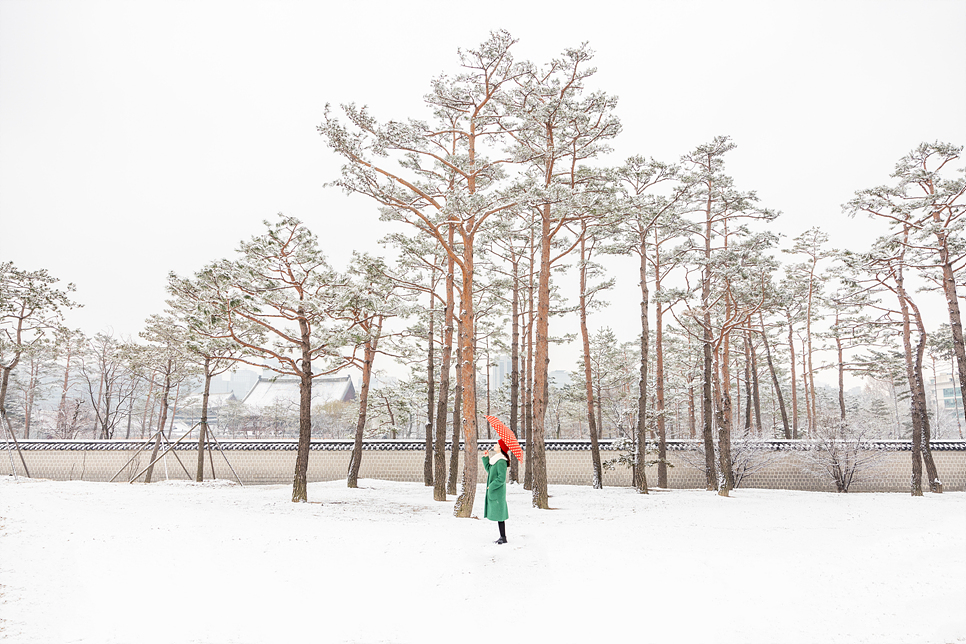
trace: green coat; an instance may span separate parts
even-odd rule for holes
[[[487,484],[484,508],[484,518],[496,521],[505,521],[508,517],[508,511],[506,499],[507,459],[499,459],[495,465],[490,465],[488,456],[482,458],[484,468],[487,473]]]

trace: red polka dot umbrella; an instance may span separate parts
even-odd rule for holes
[[[523,462],[523,453],[519,443],[516,437],[511,430],[507,427],[495,416],[485,416],[486,419],[500,437],[507,445],[511,453],[516,457],[518,461]]]

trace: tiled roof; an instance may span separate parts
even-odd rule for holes
[[[279,401],[290,404],[294,409],[298,407],[300,399],[300,382],[298,378],[287,376],[280,376],[273,378],[260,377],[243,401],[244,404],[257,409],[268,407]],[[347,401],[355,399],[355,393],[350,376],[338,376],[320,377],[313,380],[312,389],[312,404],[323,404],[335,401]]]
[[[25,451],[59,450],[64,451],[99,451],[132,450],[152,442],[143,440],[19,440],[20,448]],[[298,439],[243,440],[218,439],[222,449],[241,451],[282,451],[297,450]],[[363,440],[363,449],[369,451],[419,451],[425,449],[425,441],[421,439]],[[550,439],[545,441],[547,451],[590,451],[590,440],[558,440]],[[354,442],[350,439],[311,440],[310,449],[314,451],[344,451],[352,449]],[[808,441],[789,441],[769,440],[754,442],[764,449],[773,451],[802,450],[810,446]],[[911,441],[882,440],[865,443],[871,448],[886,451],[911,451]],[[966,440],[934,440],[930,444],[932,451],[966,451]],[[696,440],[668,440],[667,445],[669,450],[688,451],[697,449],[702,441]],[[176,448],[179,452],[197,449],[197,443],[193,440],[180,443]],[[494,439],[479,438],[478,451],[490,448]],[[613,440],[600,440],[600,449],[612,450]],[[15,449],[12,440],[0,441],[0,449]],[[446,449],[451,449],[452,442],[447,440]],[[210,441],[209,447],[216,448]],[[647,441],[651,446],[655,441]]]

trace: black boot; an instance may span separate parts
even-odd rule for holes
[[[500,533],[500,538],[494,543],[499,544],[503,544],[507,543],[505,531],[505,522],[499,520],[498,525]]]

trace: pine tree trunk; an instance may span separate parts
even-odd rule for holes
[[[311,436],[311,403],[313,376],[311,354],[312,347],[310,327],[305,317],[304,309],[300,306],[298,310],[302,358],[301,359],[299,425],[299,436],[295,471],[293,479],[293,487],[292,502],[304,502],[308,501],[307,492],[307,473]]]
[[[922,463],[921,459],[923,431],[923,410],[920,409],[911,339],[910,313],[905,294],[902,266],[896,272],[895,278],[897,287],[897,294],[902,315],[902,334],[906,365],[907,377],[911,393],[910,402],[913,427],[912,438],[912,487],[911,492],[913,496],[922,496]]]
[[[712,332],[710,311],[708,307],[704,306],[703,330],[704,334],[703,343],[703,348],[702,417],[702,424],[705,455],[706,491],[714,491],[718,489],[717,469],[715,463],[715,448],[713,432],[714,413],[712,395],[712,382],[714,375],[713,369]],[[706,271],[702,292],[702,303],[710,303],[710,272]]]
[[[914,358],[915,390],[912,394],[919,399],[918,405],[921,412],[922,421],[921,426],[922,435],[921,440],[921,446],[922,456],[928,478],[928,485],[931,492],[936,493],[943,493],[943,487],[931,451],[931,436],[930,423],[926,399],[923,372],[923,360],[926,346],[927,334],[918,308],[912,300],[907,298],[907,302],[912,310],[913,316],[916,322],[919,338]]]
[[[766,358],[772,382],[776,395],[778,401],[783,424],[783,428],[785,439],[790,440],[792,436],[790,429],[788,417],[780,385],[772,359],[768,342],[767,333],[763,320],[763,315],[759,311],[759,318],[761,323],[763,343],[765,348]],[[791,376],[794,382],[794,371]]]
[[[526,348],[526,358],[525,373],[526,385],[524,406],[525,410],[525,428],[526,432],[525,445],[525,467],[523,488],[529,491],[533,491],[533,438],[534,364],[533,338],[535,314],[534,302],[534,279],[535,249],[534,240],[531,235],[530,246],[531,253],[529,271],[527,312],[528,320],[525,336]]]
[[[642,237],[638,251],[640,260],[639,272],[641,293],[641,327],[642,331],[640,343],[641,353],[639,380],[638,415],[635,440],[637,449],[635,459],[633,476],[635,489],[642,494],[648,494],[648,488],[646,474],[646,447],[647,415],[646,411],[649,349],[649,324],[648,317],[649,295],[646,272],[646,246]]]
[[[940,261],[942,268],[942,278],[943,290],[946,301],[950,319],[950,324],[953,340],[953,348],[957,363],[962,400],[966,402],[966,347],[964,347],[964,339],[955,279],[948,250],[948,246],[943,236],[940,248]],[[964,405],[964,417],[966,417],[966,405]]]
[[[381,320],[374,325],[375,332],[365,344],[361,386],[360,391],[360,408],[354,440],[354,444],[347,479],[347,486],[354,489],[358,487],[358,477],[361,466],[363,438],[367,416],[368,398],[373,364],[376,351],[381,324]]]
[[[462,432],[464,443],[464,464],[462,478],[462,488],[455,504],[454,515],[461,518],[471,518],[476,495],[479,461],[477,443],[478,432],[477,425],[477,407],[475,343],[476,339],[474,289],[474,265],[471,244],[464,244],[462,294],[459,333],[459,351],[458,360],[461,377],[459,385],[462,395]]]
[[[100,436],[102,440],[107,440],[112,439],[110,427],[111,405],[113,394],[113,388],[111,383],[105,382],[106,386],[104,393],[104,412],[101,418],[101,427]],[[172,421],[174,415],[172,413]]]
[[[722,484],[717,492],[722,496],[728,496],[735,484],[732,466],[731,439],[733,422],[730,372],[730,330],[722,329],[722,336],[720,362],[720,370],[716,369],[715,374],[720,373],[721,401],[720,408],[717,415],[718,423],[718,442],[719,462]],[[726,319],[730,319],[732,311],[730,297],[726,295]]]
[[[424,485],[429,487],[434,485],[433,474],[433,418],[435,403],[435,376],[434,372],[435,366],[434,362],[435,358],[434,351],[435,341],[434,330],[435,294],[432,290],[429,294],[430,298],[428,338],[427,381],[427,421],[425,426]]]
[[[696,437],[696,413],[695,402],[694,387],[689,385],[688,390],[688,411],[689,433],[689,438],[693,441]]]
[[[747,331],[744,337],[744,347],[745,359],[744,363],[745,369],[745,388],[746,392],[745,415],[745,420],[744,431],[750,434],[752,423],[752,409],[753,405],[752,401],[751,370],[750,341],[749,337],[750,331]]]
[[[205,378],[202,401],[201,417],[199,433],[196,478],[196,482],[204,482],[204,464],[205,444],[208,428],[208,411],[210,388],[210,384],[212,377],[210,365],[211,359],[206,357],[204,364],[204,370]]]
[[[749,337],[750,352],[751,356],[751,366],[753,401],[755,420],[755,427],[757,436],[761,437],[763,433],[763,427],[761,411],[759,374],[757,364],[756,349],[753,343]]]
[[[583,352],[584,366],[585,388],[589,430],[591,445],[593,476],[593,489],[599,489],[603,488],[602,479],[603,475],[599,449],[598,432],[594,412],[595,408],[594,403],[592,371],[590,349],[589,332],[587,324],[586,281],[586,263],[585,240],[581,239],[580,250],[581,255],[579,273],[580,282],[579,313]],[[584,235],[586,235],[586,226],[584,226]]]
[[[836,339],[838,362],[838,394],[840,410],[840,418],[843,423],[846,421],[846,411],[844,387],[844,354],[841,339],[837,337]]]
[[[446,306],[444,314],[443,334],[441,350],[440,387],[436,415],[436,437],[434,471],[434,500],[443,502],[447,500],[447,471],[445,457],[445,440],[446,436],[452,349],[453,345],[455,317],[454,312],[455,307],[454,280],[455,262],[450,255],[447,264],[447,271],[445,284],[446,294]],[[449,227],[449,243],[451,248],[454,240],[453,226]],[[458,448],[458,442],[454,441],[451,452],[456,455]],[[450,469],[451,477],[454,468],[451,461]]]
[[[792,438],[797,440],[799,437],[799,417],[798,406],[797,383],[795,355],[792,318],[790,313],[788,313],[788,343],[790,354],[790,372],[791,386],[792,408]]]
[[[547,482],[545,445],[545,424],[548,399],[550,282],[550,257],[551,253],[550,218],[550,204],[545,204],[542,208],[541,226],[540,263],[536,317],[534,357],[534,386],[532,455],[533,497],[533,506],[540,509],[549,509]]]
[[[802,340],[802,351],[801,360],[803,384],[803,393],[806,415],[806,428],[810,430],[813,426],[813,419],[811,415],[810,394],[810,387],[808,375],[808,371],[806,357],[806,348],[804,340]]]
[[[812,267],[809,279],[809,286],[806,316],[807,365],[807,370],[805,377],[809,384],[809,389],[810,395],[808,403],[809,405],[809,425],[810,435],[812,435],[817,427],[817,399],[812,358],[813,350],[811,328],[812,306],[814,287],[814,273],[817,260],[813,258]]]
[[[456,372],[456,385],[454,391],[454,403],[452,415],[452,449],[450,457],[447,494],[456,494],[459,470],[460,432],[463,395],[463,388],[462,383],[463,373],[461,368],[462,362],[462,347],[457,339],[456,354],[457,367]],[[468,452],[464,457],[464,462],[468,455]],[[464,444],[464,452],[466,447]]]
[[[658,450],[658,487],[665,489],[669,488],[668,479],[667,454],[667,432],[665,416],[665,382],[663,355],[663,308],[662,304],[659,300],[655,302],[655,369],[655,412],[657,416]],[[660,249],[657,240],[657,234],[655,230],[655,292],[660,294],[661,288],[661,276]]]
[[[67,433],[66,421],[67,417],[67,402],[69,387],[69,380],[70,366],[72,355],[72,350],[69,338],[66,342],[66,358],[63,382],[60,403],[58,409],[57,424],[58,434],[65,437]]]
[[[133,388],[131,395],[129,399],[129,407],[127,417],[127,422],[125,440],[130,439],[131,435],[132,424],[133,418],[134,394]]]
[[[964,438],[962,425],[963,421],[963,416],[960,415],[960,411],[958,405],[959,401],[954,395],[954,406],[957,422],[957,430],[961,440]],[[951,376],[955,370],[955,366],[953,365],[951,359]]]
[[[511,327],[511,375],[510,398],[510,428],[516,437],[520,437],[519,426],[519,370],[519,344],[520,340],[519,323],[519,264],[515,257],[513,264]],[[512,457],[510,467],[510,481],[519,483],[519,460]]]

